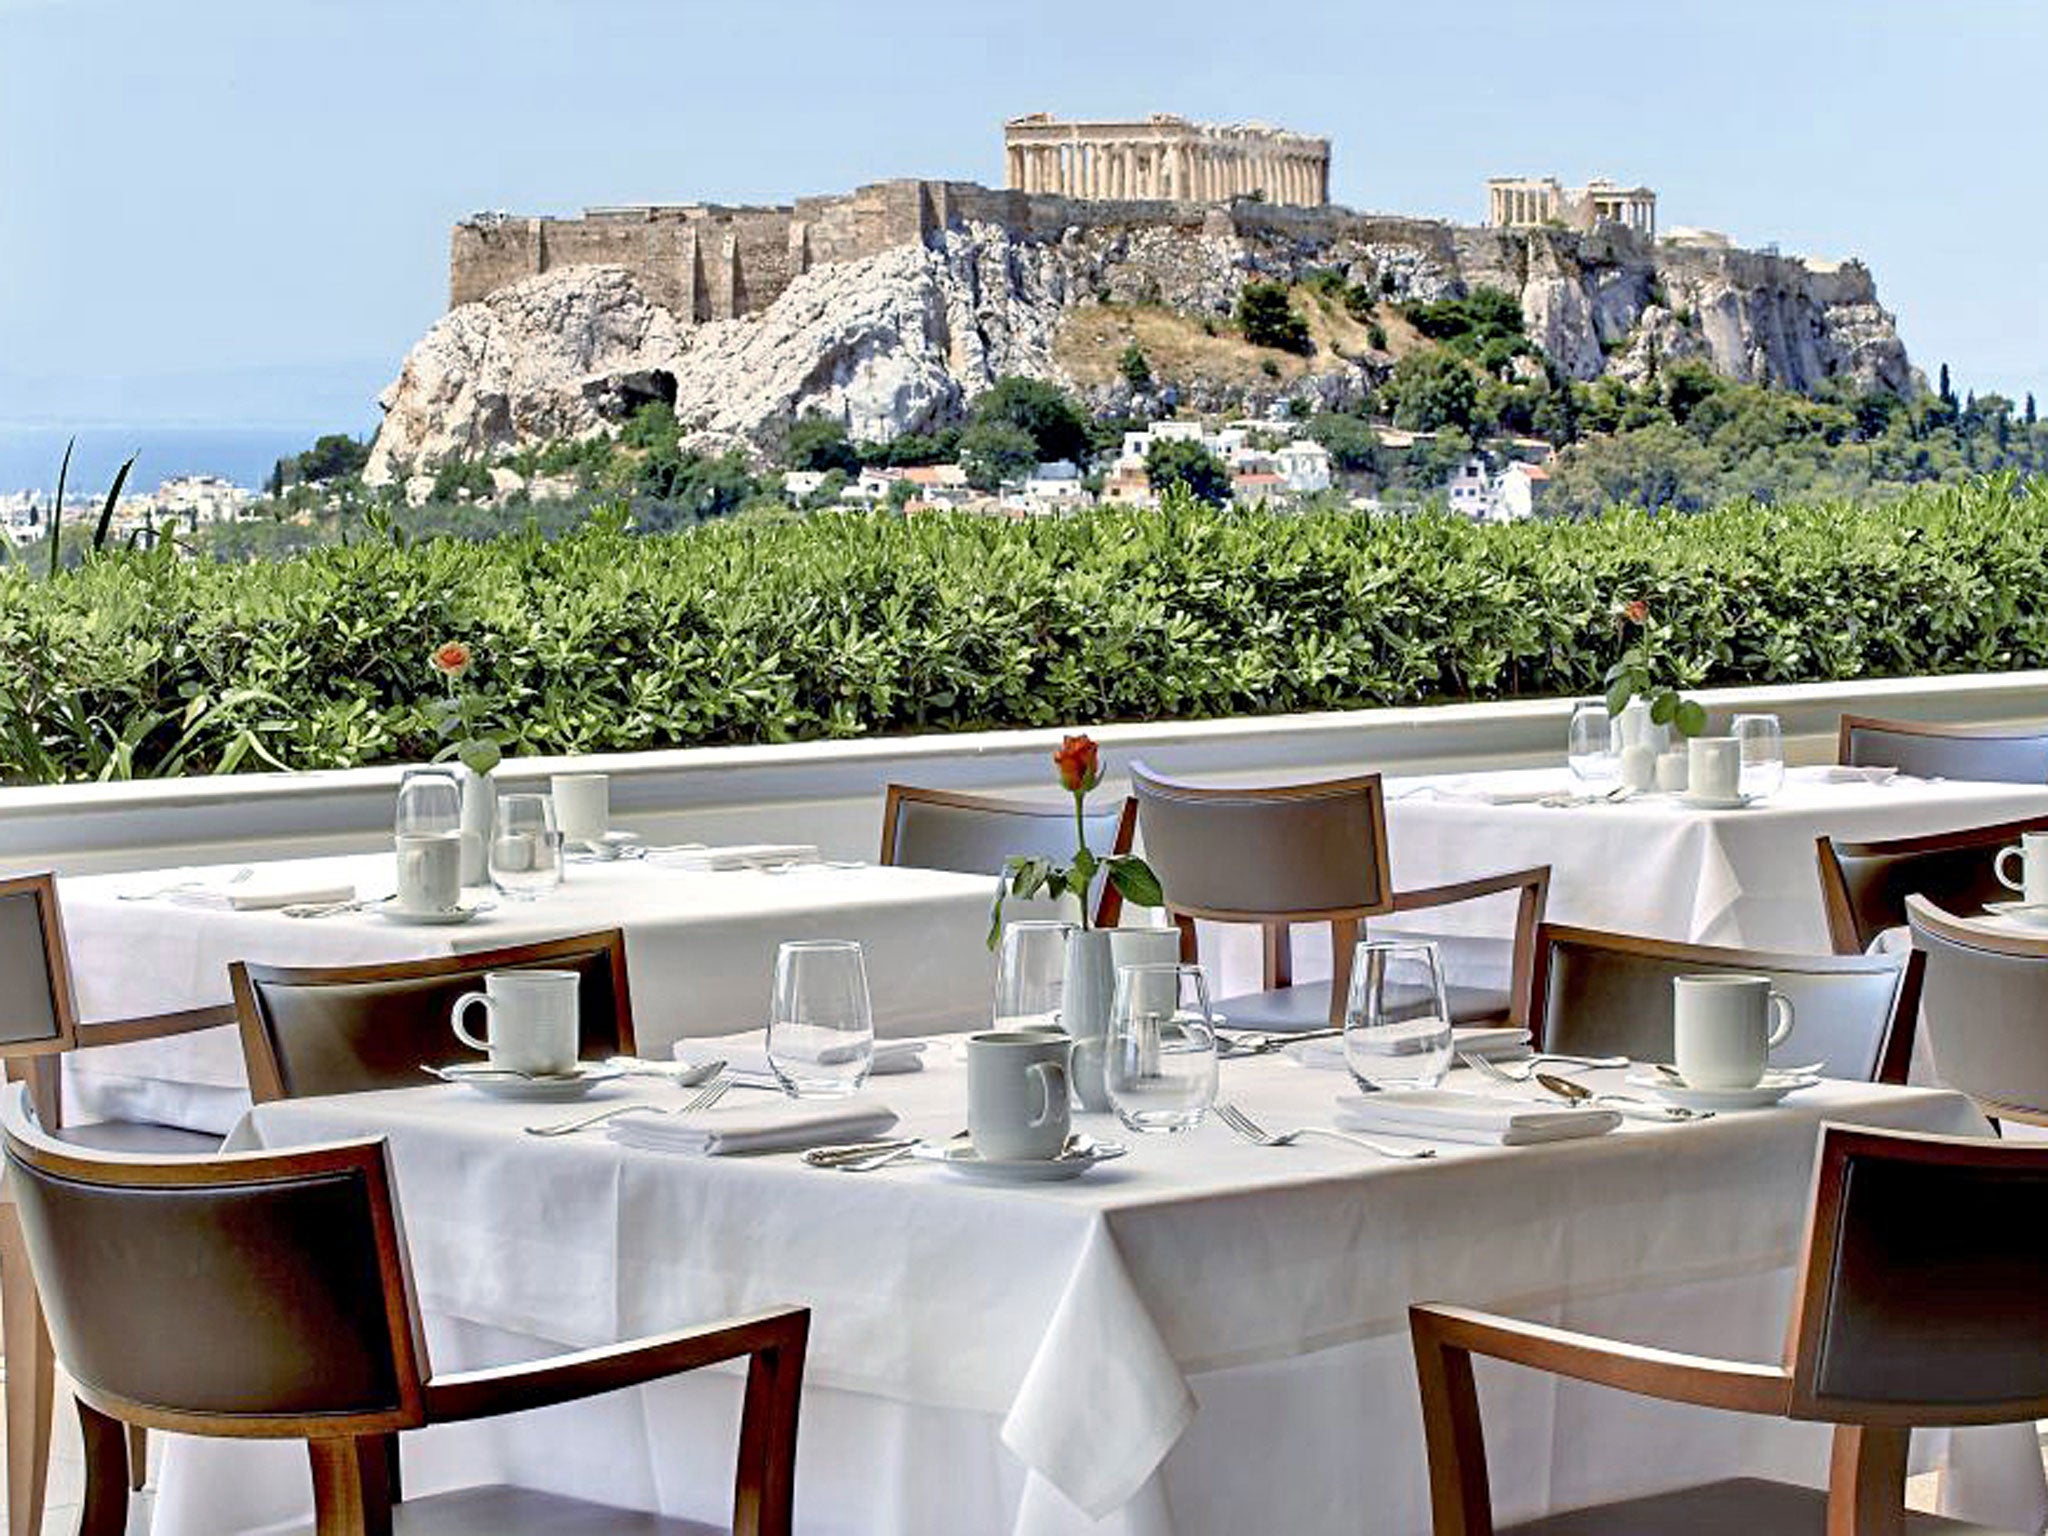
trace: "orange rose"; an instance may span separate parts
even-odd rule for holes
[[[451,681],[461,679],[473,665],[474,657],[472,649],[467,643],[457,640],[450,640],[436,647],[430,657],[431,665]]]
[[[1070,794],[1084,794],[1093,789],[1100,780],[1099,747],[1087,735],[1069,735],[1064,738],[1061,746],[1052,756],[1061,784]]]
[[[1646,622],[1649,616],[1649,606],[1645,600],[1639,598],[1630,600],[1623,605],[1623,614],[1629,622],[1640,625]]]

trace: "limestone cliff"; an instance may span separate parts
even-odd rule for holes
[[[620,420],[640,400],[667,397],[701,445],[770,449],[788,422],[811,410],[842,418],[856,438],[883,439],[956,421],[968,401],[1003,373],[1064,378],[1054,348],[1062,326],[1092,303],[1149,304],[1210,320],[1226,317],[1245,281],[1295,278],[1333,267],[1395,300],[1440,298],[1486,284],[1519,294],[1528,332],[1565,376],[1642,378],[1656,363],[1698,357],[1730,377],[1806,390],[1833,376],[1903,392],[1912,385],[1905,351],[1865,269],[1717,247],[1650,242],[1623,230],[1511,232],[1369,216],[1296,234],[1270,216],[1244,221],[1217,207],[1180,226],[1093,224],[1048,236],[959,221],[919,242],[810,268],[756,315],[688,324],[652,299],[630,271],[609,265],[569,266],[524,279],[449,311],[414,348],[382,400],[386,415],[368,469],[376,482],[542,438],[588,435]],[[1258,410],[1283,393],[1335,404],[1370,386],[1392,361],[1382,353],[1320,354],[1307,371],[1222,392],[1203,379],[1172,379],[1186,399]]]

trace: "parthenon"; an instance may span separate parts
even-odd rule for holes
[[[1195,123],[1171,114],[1153,114],[1142,121],[1065,122],[1039,112],[1005,123],[1007,186],[1014,190],[1090,199],[1212,201],[1257,195],[1270,204],[1317,208],[1328,204],[1330,141],[1259,124],[1212,125]]]
[[[1489,202],[1488,225],[1500,228],[1528,228],[1552,223],[1584,231],[1603,221],[1611,221],[1653,238],[1656,230],[1656,192],[1647,186],[1624,188],[1604,179],[1596,179],[1579,188],[1564,188],[1556,177],[1501,177],[1488,180]]]

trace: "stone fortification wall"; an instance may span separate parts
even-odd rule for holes
[[[866,185],[847,195],[803,198],[788,206],[657,205],[588,211],[578,218],[479,216],[456,225],[451,237],[450,308],[475,301],[525,278],[571,266],[608,265],[628,269],[653,300],[686,324],[733,318],[767,309],[797,276],[819,265],[860,260],[893,248],[924,243],[938,230],[974,223],[996,227],[1019,239],[1058,239],[1071,229],[1175,229],[1193,236],[1265,235],[1316,243],[1348,239],[1448,246],[1451,227],[1431,221],[1364,214],[1329,205],[1310,208],[1243,200],[1227,204],[1078,198],[985,187],[975,183],[903,179]]]

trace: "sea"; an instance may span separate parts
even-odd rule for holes
[[[67,440],[75,435],[77,442],[67,483],[67,497],[104,495],[121,463],[131,454],[139,455],[126,487],[130,492],[152,491],[164,480],[195,474],[215,475],[256,490],[267,483],[276,460],[307,448],[323,433],[346,430],[362,437],[368,428],[328,422],[300,424],[286,423],[235,427],[167,425],[87,425],[76,427],[0,423],[0,497],[25,490],[46,497],[54,492]]]

